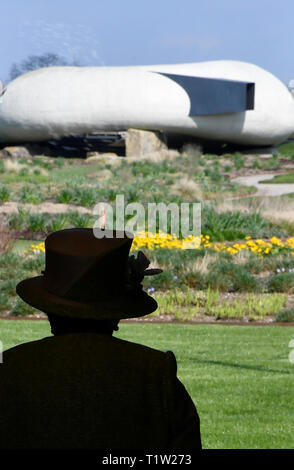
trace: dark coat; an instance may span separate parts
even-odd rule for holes
[[[94,333],[71,333],[27,343],[12,348],[3,353],[3,364],[0,364],[0,448],[89,449],[156,449],[170,448],[197,449],[201,447],[199,420],[195,406],[183,385],[176,376],[177,365],[175,357],[172,352],[163,352],[107,335]]]

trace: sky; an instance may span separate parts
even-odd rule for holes
[[[76,61],[83,65],[97,66],[102,65],[145,65],[207,61],[214,60],[238,60],[253,63],[271,72],[287,84],[294,76],[294,0],[286,0],[122,0],[2,0],[0,18],[0,79],[7,81],[10,75],[10,70],[13,63],[18,64],[29,56],[53,52],[70,62]]]

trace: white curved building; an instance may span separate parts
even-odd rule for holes
[[[159,130],[171,133],[189,135],[203,139],[251,145],[277,145],[294,132],[294,99],[285,85],[270,73],[252,64],[235,61],[214,61],[199,63],[168,65],[113,67],[74,67],[64,66],[39,69],[21,76],[9,83],[6,90],[0,98],[0,142],[40,141],[63,136],[110,131],[122,131],[132,128],[151,130]]]

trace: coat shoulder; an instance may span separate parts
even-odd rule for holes
[[[145,345],[118,338],[114,336],[110,336],[91,333],[75,333],[58,336],[51,336],[39,340],[21,344],[3,352],[3,363],[7,365],[36,362],[38,364],[55,361],[64,362],[70,359],[76,362],[82,361],[86,358],[88,363],[95,361],[115,362],[125,366],[129,363],[133,366],[137,365],[143,369],[154,367],[154,371],[160,368],[168,369],[175,374],[177,369],[175,356],[172,351],[165,352]]]

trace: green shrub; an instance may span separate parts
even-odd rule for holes
[[[279,162],[278,155],[274,155],[269,159],[265,159],[267,160],[260,161],[260,168],[267,170],[274,170],[278,169],[280,164]],[[265,183],[265,181],[262,181],[262,183]],[[266,182],[269,183],[269,181]]]
[[[11,307],[11,305],[10,296],[5,293],[0,292],[0,311],[6,311],[10,309]]]
[[[30,211],[25,209],[20,206],[19,206],[17,212],[12,212],[8,217],[8,221],[9,227],[15,230],[21,230],[25,225],[27,221],[30,214]]]
[[[199,271],[191,270],[189,273],[189,271],[184,274],[180,277],[181,281],[181,285],[182,283],[186,286],[191,288],[195,288],[202,289],[205,283],[203,274]]]
[[[253,238],[270,238],[273,236],[285,236],[284,232],[265,219],[258,213],[243,213],[239,211],[229,211],[218,213],[208,204],[203,204],[202,211],[202,232],[210,236],[212,241],[220,241],[229,240],[231,241],[244,238],[244,234],[249,235]]]
[[[27,185],[24,185],[21,189],[18,195],[20,201],[24,203],[38,204],[42,202],[42,197],[40,193],[36,190],[36,187],[32,187]]]
[[[287,309],[280,311],[276,317],[276,322],[294,322],[294,308],[289,308],[291,309]]]
[[[9,201],[11,195],[10,190],[7,186],[1,185],[0,188],[0,201],[3,202]]]
[[[25,167],[21,169],[18,174],[20,176],[27,176],[29,174],[29,170],[28,167]]]
[[[14,253],[6,252],[8,253],[1,253],[0,256],[0,268],[4,269],[10,266],[15,266],[19,265],[20,261],[20,257]]]
[[[268,288],[269,292],[281,292],[290,293],[294,292],[294,275],[293,273],[285,272],[286,273],[277,274],[271,277],[271,278],[268,283]]]
[[[28,219],[28,227],[34,232],[43,231],[45,230],[47,218],[45,214],[39,213],[35,213],[37,214],[31,214]]]
[[[252,255],[243,265],[244,269],[248,272],[252,273],[253,274],[258,274],[265,270],[263,262],[263,260],[259,260],[261,259],[255,256],[257,255]]]
[[[77,188],[74,194],[74,198],[77,204],[87,207],[91,207],[95,205],[97,202],[97,195],[96,191],[90,188],[83,188],[81,189]]]
[[[273,254],[269,256],[264,257],[261,261],[260,259],[260,264],[262,267],[264,272],[265,271],[271,271],[275,273],[279,273],[292,270],[294,269],[294,259],[292,255],[291,257],[291,253],[284,253],[283,255],[280,253],[276,253],[278,254]]]
[[[165,290],[174,288],[177,284],[176,283],[173,275],[172,272],[165,270],[160,274],[156,276],[151,276],[153,277],[146,276],[144,279],[144,290],[151,289],[152,289],[150,293],[152,293],[152,290],[158,290],[160,289]]]
[[[244,167],[245,161],[245,160],[242,154],[238,152],[237,151],[234,155],[234,165],[237,170],[238,170]]]
[[[51,232],[53,232],[64,229],[68,225],[69,219],[68,215],[66,214],[57,214],[51,219],[47,226],[47,229]]]
[[[58,167],[60,168],[64,166],[65,164],[65,158],[63,157],[56,157],[54,160],[54,164]]]
[[[32,276],[35,272],[40,272],[44,269],[45,261],[45,256],[44,252],[34,256],[27,259],[23,262],[22,268],[26,270],[31,272]]]
[[[69,223],[75,228],[87,228],[91,226],[91,222],[93,221],[93,217],[87,214],[79,214],[78,212],[74,212],[70,214],[69,215]]]
[[[2,281],[0,284],[0,293],[6,294],[9,296],[16,296],[16,294],[15,287],[18,282],[18,280],[5,280],[7,281]]]
[[[213,271],[205,275],[205,286],[209,288],[217,290],[221,292],[232,291],[233,289],[233,284],[231,278],[227,276],[220,277],[218,273]]]
[[[140,195],[137,189],[135,188],[129,188],[126,194],[125,193],[126,202],[128,203],[135,202],[140,200]],[[158,199],[158,201],[156,199],[156,195],[154,195],[154,202],[160,202],[161,202],[162,198],[161,195]],[[114,194],[112,199],[108,199],[111,201],[113,201],[115,200],[116,192],[115,193],[115,197]]]
[[[17,212],[13,212],[9,215],[8,220],[9,227],[15,230],[20,230],[23,228],[24,224],[24,220]]]
[[[108,201],[110,202],[115,201],[117,193],[117,191],[111,188],[104,189],[101,195],[105,200],[106,202]],[[98,192],[97,194],[97,200],[98,198]],[[98,202],[96,199],[96,203]]]
[[[18,298],[14,307],[11,312],[11,315],[14,316],[21,316],[32,315],[38,313],[39,313],[39,311],[29,305],[22,300],[23,299]]]
[[[73,202],[74,196],[73,191],[72,191],[69,189],[63,189],[56,197],[58,202],[68,204],[72,202]]]
[[[258,288],[258,283],[256,279],[241,266],[231,262],[221,261],[219,260],[209,265],[209,272],[206,276],[206,285],[212,288],[217,289],[220,291],[238,291],[245,292],[254,291]]]
[[[147,257],[152,261],[153,261],[159,266],[167,266],[172,269],[173,273],[179,275],[182,271],[184,266],[188,263],[192,263],[198,259],[203,257],[206,252],[204,249],[194,250],[184,250],[176,249],[170,250],[166,248],[162,248],[159,250],[149,250],[146,248],[142,248],[142,250]],[[136,251],[132,251],[132,253],[136,254]]]
[[[34,157],[32,161],[32,165],[34,166],[38,166],[45,169],[50,170],[53,168],[53,164],[48,161],[43,157]]]
[[[32,165],[37,166],[43,166],[43,162],[44,162],[43,158],[36,156],[31,160]],[[22,163],[27,163],[25,159]]]

